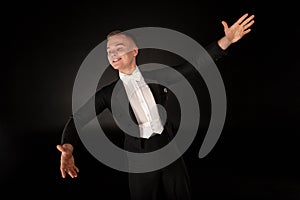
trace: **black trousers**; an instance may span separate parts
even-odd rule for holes
[[[133,200],[156,200],[160,199],[167,200],[191,200],[190,179],[184,161],[182,157],[181,157],[169,165],[161,169],[155,171],[143,173],[129,173],[129,187],[131,198]],[[125,138],[125,149],[132,152],[138,152],[142,153],[154,151],[161,148],[169,142],[170,142],[170,138],[166,131],[161,134],[157,134],[153,136],[148,139],[138,138],[127,135]]]

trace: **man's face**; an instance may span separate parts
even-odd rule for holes
[[[126,70],[131,68],[136,65],[136,58],[135,60],[138,51],[137,48],[131,39],[124,35],[120,34],[109,37],[107,43],[107,54],[109,62],[112,66],[113,68],[118,70],[121,71],[126,71]]]

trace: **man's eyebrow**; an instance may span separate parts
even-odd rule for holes
[[[116,43],[118,44],[114,45],[115,46],[125,46],[124,43]],[[106,48],[109,49],[109,46]]]

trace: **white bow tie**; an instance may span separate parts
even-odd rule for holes
[[[131,74],[130,75],[124,74],[123,73],[120,77],[123,82],[127,83],[131,80],[140,81],[141,77],[141,76],[140,72],[136,70],[137,71],[135,71]]]

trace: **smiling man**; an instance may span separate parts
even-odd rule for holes
[[[158,109],[157,103],[166,107],[166,95],[165,88],[158,85],[154,86],[146,83],[144,76],[136,62],[139,51],[137,46],[133,37],[121,31],[113,31],[107,35],[107,57],[111,65],[119,74],[119,79],[97,91],[95,95],[95,100],[96,114],[98,115],[106,109],[112,110],[112,94],[117,82],[121,80],[127,98],[130,105],[130,113],[138,128],[137,133],[128,134],[124,132],[125,138],[124,149],[131,152],[142,153],[152,152],[163,147],[171,141],[175,134],[172,128],[172,124],[167,117],[165,123],[162,119]],[[181,157],[169,165],[161,169],[149,172],[141,173],[129,173],[129,189],[132,200],[155,200],[160,198],[171,200],[187,200],[191,199],[191,193],[189,175],[182,157]],[[63,179],[68,174],[73,178],[77,177],[79,170],[74,161],[73,152],[78,139],[77,132],[74,122],[75,119],[87,124],[92,119],[90,114],[78,112],[70,117],[63,131],[61,144],[57,145],[57,149],[61,152],[61,161],[60,168]],[[210,44],[206,49],[213,59],[216,60],[226,54],[226,49],[232,44],[238,41],[245,35],[250,32],[250,28],[254,22],[254,15],[243,14],[232,26],[228,27],[226,22],[222,22],[225,34],[222,38]],[[186,66],[178,66],[183,69]]]

